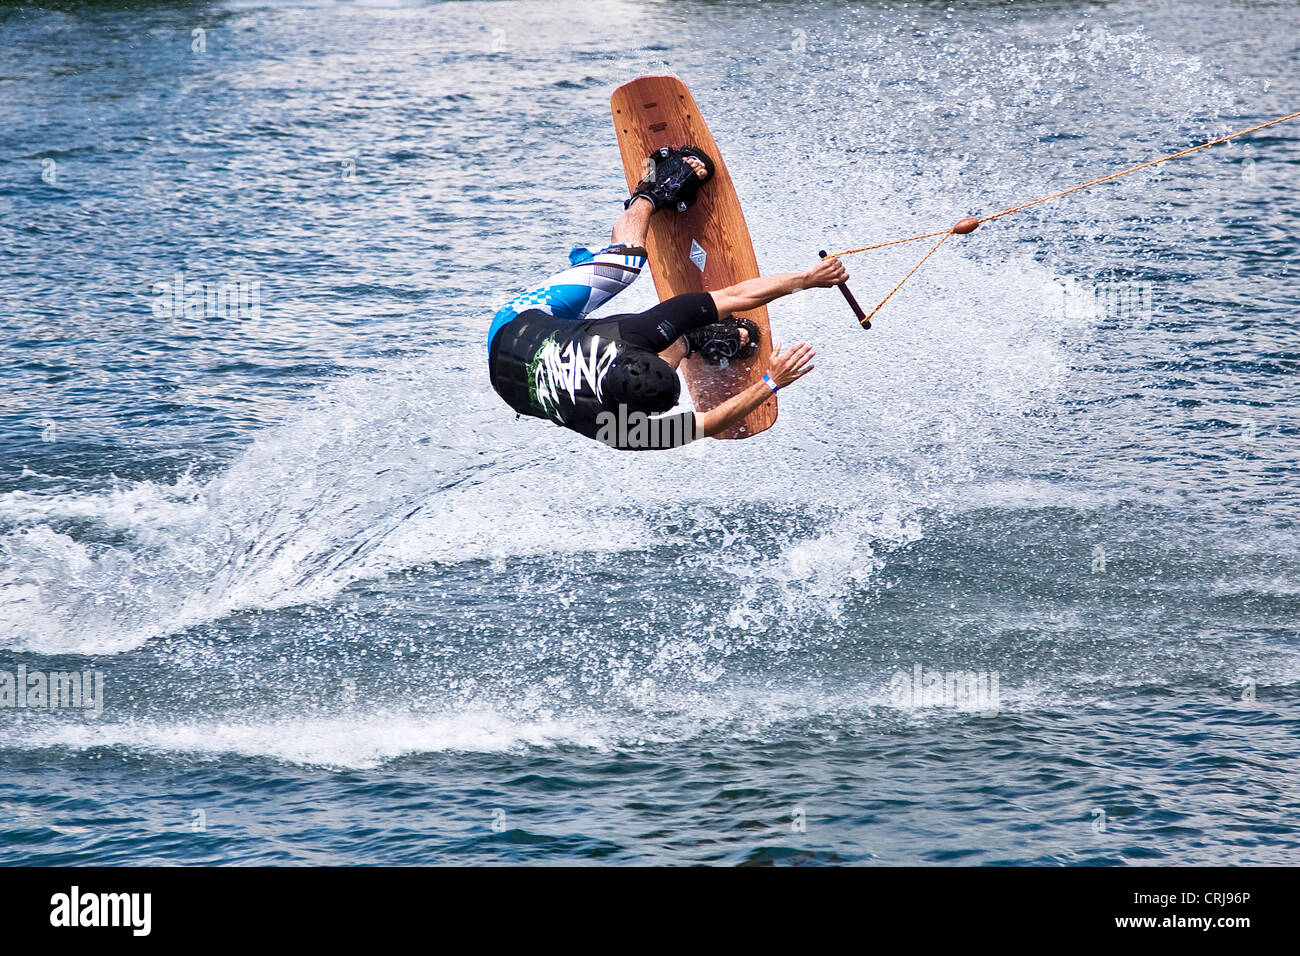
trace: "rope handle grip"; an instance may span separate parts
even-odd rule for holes
[[[871,322],[847,286],[847,282],[843,282],[836,285],[842,294],[863,328],[866,329],[871,329]],[[819,250],[819,257],[824,260],[829,257],[826,250]]]

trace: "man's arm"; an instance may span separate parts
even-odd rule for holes
[[[793,272],[757,277],[711,293],[720,319],[735,313],[751,310],[799,290],[816,287],[830,287],[847,280],[847,271],[840,261],[832,257],[821,261],[804,272]]]
[[[761,380],[707,412],[695,412],[695,429],[698,437],[710,437],[725,431],[742,420],[775,393],[765,381]],[[774,348],[768,374],[778,388],[787,386],[813,370],[812,360],[815,356],[812,347],[805,343],[798,343],[785,353],[781,352],[779,345]]]

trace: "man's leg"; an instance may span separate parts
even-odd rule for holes
[[[489,342],[498,329],[522,312],[537,309],[558,318],[581,322],[591,312],[607,302],[633,282],[645,266],[645,249],[630,243],[617,243],[595,253],[585,248],[575,248],[570,255],[570,266],[538,286],[513,298],[502,307],[494,318],[489,334]]]
[[[612,245],[594,254],[587,249],[575,249],[570,257],[570,268],[552,277],[542,284],[510,300],[498,311],[489,329],[489,344],[498,330],[520,313],[532,309],[539,309],[556,317],[580,321],[631,284],[644,268],[646,259],[645,244],[651,215],[655,212],[653,204],[646,198],[637,198],[630,203],[611,230]],[[685,160],[701,179],[707,175],[707,169],[699,159],[688,156]],[[685,347],[680,345],[676,358],[664,357],[675,366],[685,356]]]
[[[666,349],[659,353],[659,357],[672,366],[674,370],[678,369],[682,361],[687,357],[688,353],[687,343],[684,338],[680,337]]]
[[[654,211],[649,199],[637,198],[625,211],[611,229],[611,243],[644,247],[648,231],[649,221]]]
[[[650,219],[654,212],[653,204],[647,199],[639,198],[632,202],[611,230],[611,241],[644,248]],[[653,328],[660,320],[656,317],[649,322],[644,321],[647,313],[643,313],[632,322],[623,323],[631,335],[645,343],[643,347],[654,348]],[[657,349],[660,357],[676,369],[688,354],[687,343],[679,335],[666,346]],[[685,161],[695,169],[698,177],[703,179],[707,174],[707,169],[701,161],[694,157],[686,157]],[[651,329],[651,336],[638,335],[639,330]],[[689,327],[697,327],[696,322],[691,321]]]
[[[654,212],[652,205],[648,200],[641,198],[633,201],[611,230],[611,242],[644,248],[650,219]],[[685,340],[679,336],[665,349],[659,352],[659,356],[676,370],[688,354],[688,350]]]
[[[580,321],[631,284],[644,268],[646,260],[645,244],[650,220],[655,211],[653,204],[645,197],[633,200],[613,226],[611,232],[611,245],[593,255],[588,250],[577,250],[571,256],[572,268],[554,277],[543,287],[551,313],[556,316]],[[685,161],[701,180],[707,176],[707,167],[696,157],[686,157]]]

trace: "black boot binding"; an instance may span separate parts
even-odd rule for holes
[[[625,204],[626,209],[639,197],[648,199],[656,212],[665,206],[671,205],[679,212],[684,212],[694,203],[700,186],[711,179],[714,173],[714,162],[701,150],[691,145],[678,148],[662,147],[649,159],[654,165],[652,174],[642,181]],[[706,175],[702,181],[694,170],[684,159],[689,156],[698,159],[705,165]]]
[[[685,334],[689,349],[688,355],[698,351],[709,363],[721,365],[724,361],[742,360],[748,358],[757,352],[761,334],[757,325],[749,319],[733,317],[691,331]],[[740,328],[745,328],[749,340],[742,346],[740,339]]]

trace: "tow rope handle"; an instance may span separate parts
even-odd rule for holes
[[[843,282],[836,285],[842,294],[863,328],[866,329],[871,329],[871,322],[847,286],[847,282]],[[829,257],[826,250],[819,250],[819,257],[824,260]]]

